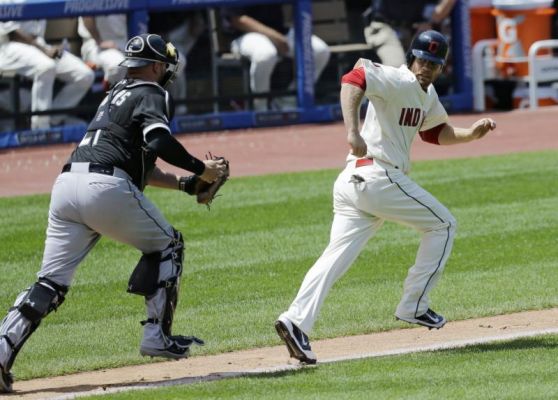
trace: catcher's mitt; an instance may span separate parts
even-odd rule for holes
[[[217,197],[217,193],[225,182],[228,180],[230,174],[229,161],[222,157],[213,157],[214,160],[224,160],[225,168],[223,175],[215,180],[214,182],[207,182],[195,175],[181,178],[179,182],[179,189],[188,193],[196,196],[197,203],[207,205],[209,208],[213,200]]]

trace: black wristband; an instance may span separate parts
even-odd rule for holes
[[[190,175],[192,176],[181,177],[179,178],[178,185],[178,190],[185,192],[191,195],[195,194],[195,187],[197,182],[199,178],[195,175]]]

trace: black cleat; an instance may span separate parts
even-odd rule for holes
[[[178,359],[187,358],[190,353],[190,347],[194,344],[201,346],[205,344],[203,340],[193,336],[183,336],[178,335],[166,337],[165,346],[160,348],[152,348],[144,346],[140,346],[140,354],[144,356],[159,357],[174,359]]]
[[[426,313],[420,316],[413,318],[402,317],[396,316],[397,319],[410,323],[421,325],[429,328],[430,329],[434,328],[439,329],[445,325],[447,321],[443,316],[438,314],[429,308]]]
[[[13,392],[12,384],[13,382],[13,377],[11,373],[5,371],[1,364],[0,365],[0,393],[9,393]]]
[[[287,318],[282,314],[275,323],[275,327],[278,334],[285,343],[291,357],[308,364],[315,364],[317,360],[315,355],[312,351],[307,335],[302,331]]]

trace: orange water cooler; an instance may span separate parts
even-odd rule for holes
[[[492,0],[493,8],[492,13],[496,18],[497,33],[499,42],[496,57],[496,66],[504,77],[522,77],[527,76],[529,72],[527,59],[529,48],[535,41],[551,39],[551,31],[552,15],[556,12],[552,7],[553,0]]]
[[[471,45],[473,45],[480,40],[487,39],[493,39],[497,37],[496,24],[496,19],[492,12],[492,0],[469,0],[470,19],[471,27]]]

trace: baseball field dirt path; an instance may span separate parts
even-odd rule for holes
[[[273,372],[301,367],[299,363],[289,357],[284,345],[199,357],[194,357],[179,361],[170,361],[154,364],[133,366],[34,380],[16,382],[13,387],[17,392],[9,398],[34,399],[69,399],[77,397],[131,390],[135,390],[230,378],[258,373]],[[558,308],[542,311],[535,311],[453,322],[448,323],[442,330],[429,330],[422,327],[331,339],[313,341],[312,345],[320,363],[332,362],[369,357],[376,357],[461,347],[474,344],[546,334],[558,334]]]
[[[212,380],[268,371],[297,368],[298,364],[289,358],[283,345],[209,356],[195,357],[180,361],[136,366],[27,381],[16,381],[14,387],[17,393],[7,398],[44,399],[68,399],[86,395]],[[213,154],[225,155],[231,161],[233,177],[342,167],[347,150],[343,125],[336,123],[324,125],[310,125],[179,136],[179,140],[195,155],[201,156],[210,150]],[[430,331],[424,328],[407,329],[374,334],[315,341],[313,346],[321,363],[349,359],[380,356],[464,346],[471,344],[549,333],[558,333],[558,308],[461,321],[450,322],[440,331]],[[491,114],[498,124],[497,129],[481,141],[457,146],[434,146],[416,140],[412,152],[412,160],[456,158],[539,150],[558,149],[558,137],[556,133],[558,122],[558,107],[549,107],[534,111],[519,111]],[[0,151],[0,196],[47,193],[74,145],[64,145]],[[455,126],[468,126],[482,115],[457,115],[450,118]]]

